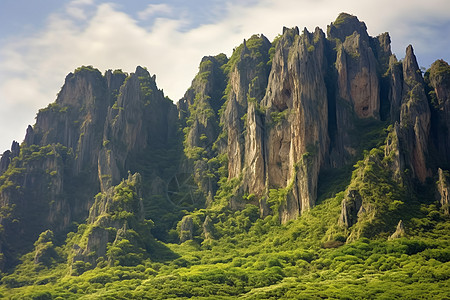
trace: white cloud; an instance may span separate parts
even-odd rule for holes
[[[145,20],[152,16],[156,14],[170,14],[172,13],[172,9],[169,5],[165,4],[149,4],[146,9],[138,13],[138,18],[142,20]]]
[[[72,2],[71,0],[71,5],[92,5],[94,4],[94,0],[73,0]]]
[[[73,0],[67,5],[66,9],[66,13],[71,17],[75,19],[81,20],[85,20],[89,17],[88,16],[85,10],[86,6],[90,6],[94,4],[94,0]]]
[[[11,39],[0,50],[0,138],[0,151],[9,147],[12,139],[21,141],[27,124],[31,124],[37,110],[53,101],[62,84],[66,74],[81,65],[92,65],[102,70],[120,68],[131,73],[137,65],[147,66],[150,72],[157,75],[157,83],[171,99],[177,100],[184,94],[195,74],[202,55],[213,55],[223,52],[230,56],[233,48],[255,33],[264,33],[270,40],[283,30],[281,26],[307,28],[312,31],[317,25],[324,30],[343,11],[356,15],[365,22],[371,36],[390,30],[394,50],[399,58],[403,58],[404,50],[410,42],[414,45],[419,61],[422,53],[449,60],[438,53],[445,53],[450,46],[446,35],[449,31],[450,3],[445,0],[432,0],[426,1],[410,0],[407,5],[390,0],[366,1],[342,0],[338,2],[330,0],[262,0],[254,5],[233,3],[225,3],[222,16],[213,23],[190,28],[188,14],[177,14],[183,16],[177,19],[161,18],[163,14],[170,14],[175,11],[168,3],[148,5],[146,10],[138,14],[138,18],[157,17],[150,29],[140,27],[138,21],[121,11],[111,3],[96,4],[91,0],[77,0],[68,4],[66,13],[49,17],[47,25],[39,34]],[[441,31],[437,30],[442,24],[447,25]]]

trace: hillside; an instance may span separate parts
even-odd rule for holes
[[[286,28],[272,42],[262,35],[253,35],[236,47],[229,58],[224,54],[204,57],[190,87],[176,105],[157,87],[156,76],[140,66],[131,74],[109,70],[103,74],[92,66],[83,66],[68,75],[56,101],[38,112],[35,125],[29,126],[23,143],[13,142],[11,149],[3,153],[0,160],[0,238],[1,296],[13,299],[168,299],[172,298],[219,299],[379,299],[446,299],[450,297],[450,220],[449,216],[450,184],[450,65],[439,59],[423,74],[418,65],[412,45],[408,46],[402,61],[391,53],[389,33],[369,37],[365,23],[343,12],[326,30]]]

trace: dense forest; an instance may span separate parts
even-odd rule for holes
[[[119,70],[102,72],[91,66],[82,66],[68,74],[56,101],[37,112],[36,123],[28,128],[23,143],[13,142],[11,149],[4,152],[0,160],[0,296],[6,299],[415,299],[450,299],[450,65],[437,59],[425,73],[419,68],[412,45],[408,46],[402,61],[392,54],[388,32],[375,37],[368,35],[366,25],[353,16],[342,12],[326,31],[286,28],[271,42],[263,34],[251,36],[233,50],[231,57],[221,54],[203,57],[191,86],[176,104],[156,86],[156,76],[141,66],[129,74]]]

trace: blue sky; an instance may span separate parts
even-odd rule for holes
[[[174,102],[182,97],[198,69],[198,65],[202,57],[223,52],[228,55],[245,39],[256,33],[262,33],[272,40],[284,27],[306,27],[312,32],[317,25],[324,30],[342,12],[353,14],[366,23],[370,35],[375,36],[388,30],[391,36],[393,52],[402,60],[407,44],[413,44],[420,66],[427,68],[436,59],[450,60],[450,0],[416,0],[402,1],[382,0],[372,1],[350,0],[208,0],[177,0],[159,1],[137,0],[0,0],[0,152],[9,148],[13,139],[22,142],[27,124],[33,124],[37,110],[54,101],[66,75],[80,65],[92,65],[102,70],[119,68],[131,73],[137,65],[146,66],[151,73],[157,75],[157,84]]]

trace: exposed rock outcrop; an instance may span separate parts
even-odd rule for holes
[[[0,249],[6,260],[12,261],[18,249],[30,250],[40,233],[50,229],[57,235],[66,232],[72,222],[80,222],[89,216],[86,228],[81,227],[70,259],[78,273],[101,262],[116,262],[129,250],[139,257],[147,255],[146,242],[132,235],[134,231],[150,232],[144,217],[157,217],[166,200],[170,205],[165,210],[184,209],[185,197],[193,208],[205,204],[206,208],[240,210],[249,204],[259,205],[262,218],[273,212],[283,224],[296,218],[316,204],[319,174],[323,170],[350,166],[360,159],[342,204],[339,223],[354,237],[370,235],[369,225],[386,233],[374,220],[398,210],[403,204],[404,190],[426,181],[439,168],[439,192],[443,209],[448,214],[448,180],[441,169],[448,170],[450,162],[450,67],[442,60],[436,61],[423,78],[411,45],[407,48],[404,60],[399,62],[391,52],[389,33],[373,37],[368,35],[366,25],[356,17],[343,13],[327,28],[328,37],[319,27],[313,31],[284,28],[282,34],[271,43],[264,35],[254,35],[236,48],[229,59],[223,54],[204,57],[191,86],[176,106],[157,88],[155,76],[140,66],[129,75],[119,70],[102,73],[91,67],[81,67],[68,75],[55,103],[39,111],[35,126],[29,127],[23,144],[14,143],[0,158],[0,222],[4,229],[0,238]],[[204,239],[212,239],[216,233],[212,214],[202,219],[186,215],[180,222],[180,241],[195,239],[203,232]],[[177,202],[168,198],[169,186],[172,180],[176,195]],[[157,229],[161,237],[168,236],[171,224]],[[129,176],[129,172],[141,172],[142,176]],[[38,254],[37,263],[47,256]],[[383,184],[383,192],[373,188]],[[144,210],[142,196],[147,204]]]
[[[403,77],[402,100],[400,115],[400,125],[402,129],[402,137],[403,143],[402,148],[409,150],[405,160],[411,168],[414,177],[423,182],[431,173],[426,163],[426,159],[428,152],[428,147],[430,128],[430,111],[424,88],[424,81],[411,45],[409,45],[406,51],[406,55],[403,61]]]
[[[143,154],[151,148],[164,148],[177,136],[177,113],[176,108],[171,101],[164,97],[163,92],[156,87],[156,76],[151,77],[147,70],[137,66],[136,72],[131,74],[120,89],[118,98],[114,105],[108,109],[103,136],[103,142],[98,159],[98,175],[101,182],[102,191],[106,191],[110,187],[119,183],[120,181],[132,167],[137,157]]]
[[[440,197],[440,201],[441,207],[445,214],[449,215],[450,213],[450,177],[448,173],[448,171],[443,171],[440,167],[438,170],[438,177],[439,179],[437,183],[437,189],[439,193]]]
[[[328,27],[328,37],[331,42],[330,48],[336,49],[335,56],[335,67],[328,68],[327,81],[327,86],[329,90],[329,118],[331,147],[328,162],[331,167],[339,167],[352,161],[360,144],[353,134],[358,126],[355,122],[359,119],[380,119],[380,94],[381,90],[380,71],[385,68],[385,57],[390,55],[390,39],[388,35],[381,35],[377,38],[372,38],[368,36],[365,24],[353,16],[343,13]]]
[[[217,153],[214,144],[220,133],[218,112],[224,102],[223,95],[226,85],[226,76],[223,69],[228,59],[223,53],[213,57],[212,56],[204,57],[201,62],[199,68],[199,72],[192,82],[191,86],[177,105],[180,120],[186,126],[184,130],[185,134],[184,142],[185,146],[185,154],[189,160],[183,166],[183,171],[187,173],[195,169],[194,177],[200,189],[206,197],[208,203],[212,203],[212,195],[214,195],[217,189],[217,182],[218,178],[214,178],[205,174],[212,174],[211,168],[201,158],[211,159]]]
[[[46,108],[39,111],[33,130],[29,130],[24,142],[28,145],[36,144],[42,146],[49,144],[55,144],[59,143],[68,148],[73,149],[75,157],[73,169],[74,175],[78,175],[83,171],[91,171],[90,175],[95,177],[95,172],[92,173],[91,168],[96,166],[98,154],[101,144],[102,131],[107,111],[110,101],[110,96],[106,80],[99,71],[91,67],[82,67],[67,75],[64,85],[59,93],[55,102],[51,104]]]
[[[126,74],[119,70],[106,72],[104,77],[98,70],[91,67],[80,67],[68,76],[55,102],[38,113],[36,123],[33,127],[29,126],[23,145],[14,142],[11,151],[7,151],[0,163],[3,175],[0,181],[0,203],[9,213],[1,216],[0,220],[5,229],[2,233],[2,238],[7,242],[2,244],[2,250],[7,261],[11,261],[17,249],[27,250],[43,231],[50,229],[59,234],[66,231],[72,222],[85,220],[93,202],[94,195],[99,192],[101,182],[105,193],[112,183],[118,184],[126,175],[128,170],[145,170],[148,177],[161,175],[164,170],[154,168],[150,173],[148,165],[153,166],[158,158],[151,156],[157,150],[173,147],[172,152],[177,152],[178,138],[178,121],[176,107],[156,86],[154,76],[150,77],[147,71],[139,67],[125,82]],[[138,159],[141,155],[147,160],[143,165]]]
[[[188,215],[184,216],[180,223],[179,236],[180,242],[182,243],[189,240],[192,240],[194,231],[194,223],[192,217],[193,216]]]
[[[390,103],[390,118],[391,122],[400,122],[400,110],[402,101],[403,81],[403,76],[402,63],[397,61],[395,55],[391,55],[389,62],[388,80],[389,80],[388,98]]]
[[[398,183],[403,185],[405,182],[404,174],[405,168],[405,163],[404,158],[401,152],[399,136],[400,136],[400,127],[397,121],[392,128],[392,131],[388,135],[386,140],[385,151],[385,157],[390,158],[387,162],[391,171],[392,171],[394,181]]]
[[[245,156],[246,151],[254,151],[248,147],[261,147],[262,140],[257,136],[253,136],[250,132],[246,137],[243,133],[247,127],[249,122],[254,122],[253,129],[256,124],[254,106],[259,104],[265,93],[270,67],[266,64],[269,60],[269,51],[271,44],[264,35],[254,35],[248,41],[244,41],[234,52],[229,65],[230,69],[228,75],[229,79],[226,94],[227,98],[224,113],[221,118],[223,124],[223,129],[227,134],[228,176],[230,178],[238,177],[241,173],[245,166],[245,161],[252,164],[255,153],[247,153],[253,157],[247,159]],[[260,193],[264,188],[260,186],[253,186],[256,188],[255,192]],[[263,176],[263,174],[258,174],[258,176]],[[251,115],[248,114],[249,110]]]
[[[440,60],[436,60],[425,74],[425,81],[428,86],[428,94],[431,104],[431,133],[432,145],[436,150],[435,163],[439,166],[448,168],[450,164],[450,67],[447,62]]]
[[[146,243],[146,239],[151,236],[149,224],[144,218],[144,212],[141,191],[141,176],[137,173],[133,175],[129,174],[128,179],[122,181],[119,185],[110,188],[106,191],[96,196],[95,202],[92,207],[87,222],[86,227],[79,231],[77,236],[74,237],[73,256],[71,263],[73,269],[78,267],[77,261],[81,261],[95,267],[99,258],[103,258],[113,264],[120,254],[123,247],[132,252],[137,251],[136,253],[141,254],[146,252],[142,248]],[[108,252],[108,242],[114,250]]]
[[[14,158],[19,156],[20,152],[20,146],[18,142],[14,141],[12,143],[11,150],[7,150],[1,155],[0,162],[0,175],[1,175],[7,170],[9,165]]]
[[[389,238],[389,240],[397,239],[405,236],[406,235],[404,225],[402,220],[400,220],[397,225],[396,230]]]
[[[362,207],[362,200],[361,196],[357,190],[349,189],[347,194],[341,205],[341,214],[339,220],[339,224],[340,224],[346,227],[350,227],[357,222],[357,218],[358,214]]]
[[[337,56],[336,66],[338,73],[338,89],[340,98],[351,103],[356,114],[360,118],[366,118],[368,117],[379,118],[379,113],[380,101],[379,96],[380,90],[377,69],[377,62],[374,54],[369,44],[368,38],[363,37],[355,31],[352,35],[348,36],[342,44],[338,46],[339,48]]]
[[[16,249],[29,249],[37,239],[40,233],[48,229],[57,231],[68,226],[71,221],[71,208],[68,201],[64,196],[63,192],[65,184],[65,180],[68,176],[66,166],[70,165],[72,158],[67,149],[60,145],[49,145],[42,147],[35,145],[31,147],[22,148],[20,155],[11,162],[7,170],[0,179],[0,203],[3,212],[0,216],[0,221],[4,229],[1,234],[4,241],[2,248],[6,260],[10,262],[15,253]]]
[[[291,184],[286,204],[280,207],[280,221],[285,222],[296,217],[314,205],[317,193],[317,181],[320,168],[324,163],[329,144],[328,131],[328,113],[327,90],[324,79],[324,75],[326,63],[325,52],[325,35],[318,27],[314,33],[310,33],[305,29],[300,36],[297,29],[286,29],[278,44],[274,57],[266,94],[262,102],[267,109],[266,114],[266,123],[272,125],[267,129],[266,154],[266,162],[267,176],[266,183],[269,187],[284,188]]]

